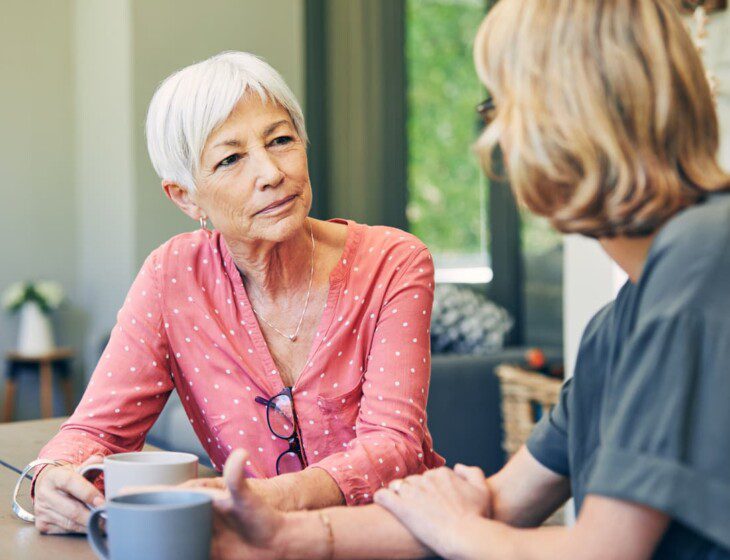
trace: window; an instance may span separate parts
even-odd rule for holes
[[[524,297],[523,315],[521,318],[524,340],[529,345],[562,347],[563,339],[562,325],[563,321],[563,242],[562,235],[555,231],[545,219],[537,217],[523,209],[521,213],[521,248],[523,267]]]
[[[545,221],[524,211],[502,221],[502,217],[515,212],[511,197],[497,189],[508,189],[508,185],[494,183],[492,194],[471,148],[481,128],[473,108],[486,95],[473,67],[472,44],[479,26],[493,0],[405,0],[407,92],[408,192],[406,215],[410,230],[429,246],[434,256],[437,282],[489,285],[485,291],[513,314],[516,321],[513,343],[558,346],[562,345],[562,238]],[[490,193],[493,205],[494,233],[490,234]],[[490,242],[499,244],[494,250],[494,261],[489,253]],[[495,274],[499,275],[501,281],[491,283]]]
[[[472,149],[480,128],[474,107],[486,94],[475,73],[472,58],[472,45],[477,30],[486,12],[484,0],[406,0],[406,32],[408,171],[408,198],[406,212],[409,229],[429,246],[434,256],[437,282],[486,284],[493,278],[488,256],[487,197],[488,182],[484,177]]]
[[[336,0],[307,0],[306,5],[307,77],[307,115],[310,138],[310,168],[318,217],[347,216],[366,223],[406,227],[424,241],[434,255],[437,282],[468,284],[507,310],[516,321],[508,343],[560,346],[562,334],[562,240],[544,221],[517,210],[508,185],[499,180],[486,181],[472,147],[482,127],[474,108],[486,95],[473,67],[472,46],[476,32],[493,0],[363,0],[343,2]],[[342,142],[341,138],[357,138],[357,143]],[[341,41],[344,32],[349,41]]]

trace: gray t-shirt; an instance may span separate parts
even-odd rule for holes
[[[641,277],[635,285],[627,281],[614,302],[602,309],[592,320],[583,335],[573,377],[564,384],[559,404],[539,422],[526,445],[533,456],[546,467],[569,478],[578,512],[587,494],[596,494],[645,505],[668,514],[672,520],[655,553],[655,558],[730,559],[730,194],[716,194],[675,216],[662,228],[653,243]]]

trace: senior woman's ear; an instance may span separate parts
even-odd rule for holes
[[[205,216],[205,212],[198,206],[191,195],[186,188],[179,185],[171,181],[163,180],[162,185],[164,191],[167,197],[187,215],[196,221]]]

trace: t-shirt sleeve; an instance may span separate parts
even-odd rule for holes
[[[569,400],[572,392],[573,378],[564,381],[558,403],[551,409],[550,413],[543,416],[533,430],[526,444],[531,455],[544,466],[556,473],[568,477],[569,475],[568,446],[568,412]]]
[[[612,374],[600,420],[601,442],[586,492],[641,504],[666,513],[673,519],[724,546],[730,548],[730,372],[730,320],[688,311],[639,322],[624,349],[620,360]]]

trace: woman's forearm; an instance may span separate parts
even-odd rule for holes
[[[495,484],[493,477],[487,480],[492,500],[490,518],[510,526],[526,528],[539,526],[555,509],[554,503],[548,499],[543,502],[538,502],[529,496],[525,496],[525,489],[505,487]]]
[[[531,529],[518,529],[490,519],[475,517],[463,520],[460,533],[453,540],[453,548],[448,552],[447,557],[456,560],[494,560],[508,558],[515,560],[561,560],[565,558],[584,558],[588,556],[576,556],[576,551],[572,549],[572,542],[569,536],[569,529],[558,527]]]
[[[327,543],[329,538],[328,532],[319,512],[287,512],[284,526],[277,538],[277,549],[281,558],[295,558],[307,560],[317,560],[329,558],[333,552],[332,558],[339,560],[352,560],[385,558],[392,559],[410,559],[431,557],[432,553],[417,540],[393,515],[377,505],[354,507],[338,507],[321,510],[321,514],[326,515],[330,520],[332,529],[333,549],[329,550]]]
[[[535,460],[524,445],[507,464],[499,472],[487,479],[487,483],[492,499],[492,511],[491,518],[516,527],[533,527],[538,526],[563,503],[570,497],[570,480],[553,472]]]
[[[591,511],[587,519],[573,527],[544,527],[529,529],[514,528],[500,522],[476,516],[461,519],[441,555],[454,560],[499,560],[506,558],[517,560],[561,560],[568,558],[579,560],[599,560],[620,558],[624,560],[644,560],[650,557],[666,526],[666,517],[647,509],[624,504],[619,511],[613,511],[598,515]],[[420,542],[389,512],[377,505],[328,508],[321,511],[330,519],[334,546],[330,548],[328,530],[318,511],[285,513],[285,521],[276,539],[275,547],[279,558],[297,558],[305,560],[319,560],[331,557],[338,560],[354,560],[383,558],[402,559],[425,558],[436,555]]]
[[[320,516],[320,511],[286,513],[285,523],[277,538],[277,557],[284,559],[321,560],[331,557],[337,560],[391,559],[413,559],[430,557],[435,554],[417,540],[391,513],[377,505],[355,507],[339,507],[320,510],[330,519],[334,546],[331,551],[328,545],[328,531]],[[445,557],[461,560],[485,560],[509,558],[513,559],[540,560],[572,558],[567,528],[516,529],[495,521],[476,517],[464,520],[458,535],[454,535],[453,544]]]
[[[646,560],[651,557],[669,522],[669,517],[665,514],[647,507],[598,496],[588,496],[576,524],[570,527],[542,527],[530,529],[515,528],[496,521],[475,516],[461,520],[450,544],[449,550],[441,551],[444,556],[458,560],[475,559],[486,560],[506,558],[518,560],[560,560],[567,558],[578,560]]]
[[[314,509],[343,505],[345,501],[341,491],[334,479],[322,469],[310,468],[297,473],[285,474],[270,479],[250,480],[253,491],[264,497],[269,504],[282,511],[292,511]]]

